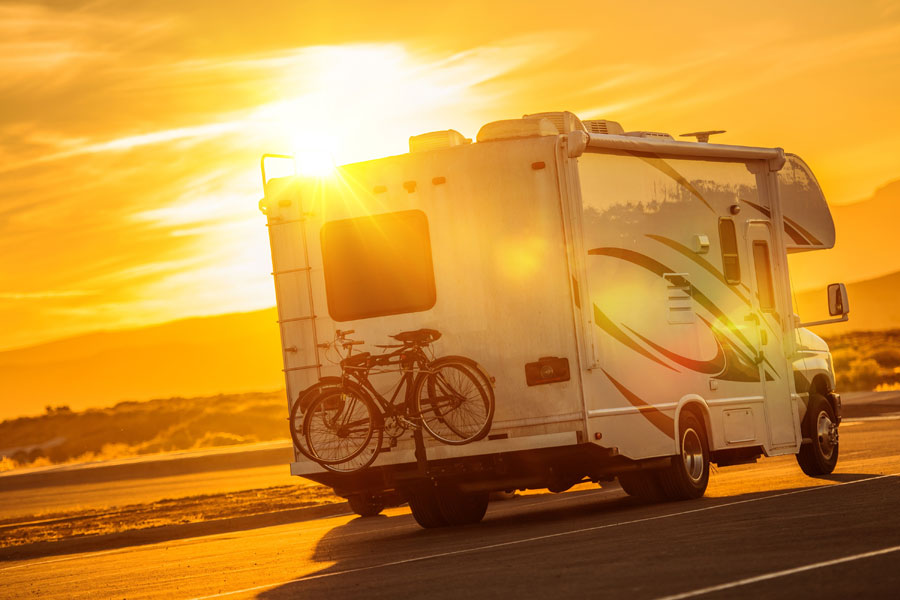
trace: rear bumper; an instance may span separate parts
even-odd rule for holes
[[[396,491],[402,494],[419,486],[451,486],[465,492],[547,488],[553,491],[562,491],[587,478],[594,480],[610,479],[618,472],[639,467],[635,462],[617,455],[617,451],[591,443],[579,443],[577,432],[567,432],[498,440],[488,440],[461,446],[433,446],[427,448],[427,469],[420,469],[411,451],[385,453],[374,466],[351,473],[333,473],[309,461],[291,463],[291,473],[333,487],[337,495],[346,496],[362,492],[379,494]]]

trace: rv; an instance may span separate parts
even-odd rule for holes
[[[806,324],[794,313],[787,254],[832,248],[836,237],[830,211],[813,173],[801,159],[780,149],[709,143],[710,131],[693,134],[697,141],[677,141],[664,132],[626,131],[615,121],[583,121],[567,111],[492,122],[481,128],[474,143],[452,129],[410,137],[410,153],[340,167],[328,175],[267,178],[266,169],[279,155],[263,157],[264,198],[260,202],[269,231],[291,427],[298,446],[290,472],[330,486],[360,514],[377,514],[385,504],[407,501],[423,528],[481,521],[491,492],[545,488],[558,493],[580,482],[618,480],[627,493],[649,502],[697,498],[706,491],[711,463],[723,466],[755,462],[759,457],[793,454],[809,476],[832,472],[838,459],[841,406],[827,344],[806,327],[846,319],[850,308],[843,283],[827,287],[828,319]],[[427,328],[441,333],[432,346],[435,355],[463,355],[477,363],[493,393],[494,411],[489,431],[480,440],[458,445],[441,444],[415,428],[381,437],[374,462],[362,469],[320,463],[303,450],[302,401],[319,381],[340,387],[342,346],[330,343],[351,331],[358,349],[375,355],[399,333]],[[397,380],[386,374],[378,389],[390,390]]]

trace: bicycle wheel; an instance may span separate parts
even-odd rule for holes
[[[484,376],[465,363],[445,356],[431,363],[419,378],[414,395],[416,403],[415,408],[426,431],[434,438],[443,443],[451,445],[462,445],[482,439],[489,432],[494,412],[493,394],[488,392],[488,386],[482,383]]]
[[[485,369],[476,361],[468,357],[457,355],[446,355],[436,359],[429,364],[433,367],[446,363],[450,363],[461,364],[469,369],[477,378],[488,394],[492,403],[494,402],[493,380]]]
[[[302,391],[298,396],[297,401],[293,403],[289,415],[289,424],[290,432],[295,448],[305,457],[315,461],[315,457],[310,452],[307,447],[303,432],[303,427],[304,415],[312,401],[316,396],[328,389],[340,388],[342,381],[340,377],[334,377],[332,376],[323,378],[316,383]]]
[[[316,397],[310,405],[304,417],[303,428],[307,448],[315,461],[323,465],[334,465],[350,461],[365,452],[376,431],[377,411],[372,401],[365,395],[351,388],[345,387],[340,389],[327,389]],[[379,448],[369,454],[369,463],[373,460]],[[355,466],[354,470],[367,465]]]

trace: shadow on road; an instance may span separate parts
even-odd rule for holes
[[[811,487],[802,486],[785,490],[750,493],[721,498],[703,498],[693,501],[643,505],[616,489],[573,492],[552,499],[524,496],[509,502],[492,504],[483,523],[474,526],[420,530],[409,514],[377,519],[358,518],[328,531],[317,543],[312,559],[330,565],[314,573],[298,574],[297,580],[260,592],[257,597],[266,600],[303,597],[403,597],[428,588],[432,598],[486,595],[488,589],[498,590],[506,570],[518,571],[523,579],[550,577],[542,571],[542,555],[549,561],[558,560],[557,552],[570,552],[570,541],[589,539],[593,551],[584,557],[576,552],[573,558],[581,570],[601,567],[615,572],[614,563],[626,561],[619,567],[633,575],[637,565],[663,560],[682,544],[707,555],[706,538],[743,539],[740,528],[756,529],[759,523],[771,519],[773,535],[781,535],[782,508],[811,519],[807,494],[793,494]],[[844,483],[873,477],[865,474],[841,474],[823,479]],[[720,529],[709,531],[711,513],[723,522]],[[506,582],[521,593],[529,593],[520,580]],[[744,501],[778,495],[778,501],[753,503]],[[719,505],[735,505],[712,513],[702,510]],[[516,569],[515,560],[524,560],[531,565]],[[488,586],[479,592],[478,577]]]

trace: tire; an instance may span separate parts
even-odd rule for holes
[[[451,489],[437,490],[437,501],[440,512],[447,524],[451,526],[459,526],[478,523],[484,518],[489,500],[489,493],[485,492],[475,493],[464,493]]]
[[[413,516],[416,521],[422,528],[429,529],[446,526],[448,524],[439,507],[437,497],[433,488],[424,488],[418,490],[412,491],[407,494],[407,499]]]
[[[350,507],[353,512],[362,517],[374,517],[381,513],[385,507],[385,503],[383,499],[372,495],[363,493],[351,495],[347,499]]]
[[[341,378],[337,377],[324,377],[316,383],[302,391],[292,406],[289,415],[289,426],[291,437],[295,447],[302,455],[311,460],[316,460],[306,446],[306,442],[303,433],[303,422],[304,414],[316,396],[329,388],[339,388],[342,383]]]
[[[803,435],[810,438],[812,442],[802,444],[796,458],[799,465],[804,473],[813,477],[830,474],[834,471],[838,460],[839,448],[836,419],[832,406],[824,397],[817,393],[811,393],[806,415],[804,419]]]
[[[631,472],[620,473],[617,477],[622,488],[628,495],[644,502],[659,502],[665,499],[665,495],[660,484],[657,471],[635,471]]]
[[[357,470],[365,467],[372,463],[380,450],[383,429],[380,425],[379,413],[372,400],[352,387],[346,387],[338,389],[327,389],[313,400],[304,416],[303,429],[306,446],[313,460],[325,466],[334,465],[347,465],[346,470]],[[353,461],[358,457],[362,457],[361,461]]]
[[[462,445],[482,439],[489,432],[494,412],[493,393],[489,392],[490,386],[485,384],[484,375],[463,362],[450,357],[444,357],[431,363],[426,372],[419,377],[413,394],[416,404],[414,410],[421,418],[424,429],[435,439],[448,445]]]
[[[659,482],[665,498],[672,500],[687,500],[702,497],[708,485],[710,464],[709,457],[708,437],[701,421],[693,412],[682,411],[678,429],[680,437],[679,454],[671,458],[671,466],[658,472]]]

